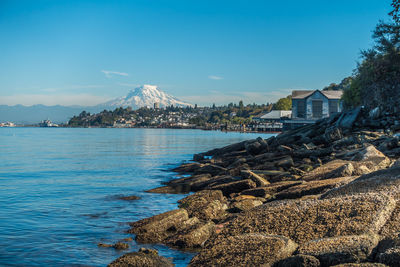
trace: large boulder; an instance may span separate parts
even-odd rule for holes
[[[398,247],[393,247],[388,249],[384,252],[383,253],[379,253],[376,258],[378,262],[385,264],[391,267],[396,267],[400,266],[400,247],[396,246]]]
[[[307,143],[311,142],[309,137],[314,130],[316,126],[315,124],[311,124],[313,125],[309,125],[301,127],[288,131],[284,132],[276,137],[268,139],[268,143],[270,146],[276,146],[280,144],[286,144],[303,143]]]
[[[167,185],[173,186],[176,185],[186,185],[190,186],[191,184],[209,180],[211,177],[211,175],[209,174],[200,174],[198,175],[194,175],[187,177],[180,178],[178,179],[174,179],[168,182]]]
[[[333,172],[332,171],[331,176],[328,176],[328,178],[336,177],[340,177],[351,176],[355,173],[355,170],[353,164],[350,162],[337,169]]]
[[[351,160],[358,161],[368,162],[372,162],[374,164],[375,168],[374,170],[379,170],[385,168],[389,166],[391,162],[390,159],[386,157],[383,153],[378,150],[372,145],[367,145],[366,147],[362,149],[356,154],[355,154]]]
[[[194,171],[204,165],[200,164],[201,163],[185,163],[187,164],[183,164],[173,169],[172,170],[172,171],[180,173],[190,173],[194,172]]]
[[[260,142],[256,141],[251,143],[246,143],[245,146],[246,151],[250,154],[253,155],[259,154],[264,148],[264,147]]]
[[[322,198],[329,198],[354,194],[374,192],[378,192],[386,195],[390,195],[395,196],[400,192],[400,167],[396,167],[378,171],[368,174],[364,175],[345,185],[341,187],[333,189],[322,196]]]
[[[124,250],[129,249],[129,244],[122,242],[118,242],[114,244],[99,243],[98,246],[98,247],[113,248],[117,250]]]
[[[197,161],[198,162],[204,160],[204,154],[200,153],[196,154],[194,154],[193,157],[193,161]]]
[[[380,235],[381,235],[386,238],[391,239],[398,239],[400,231],[400,203],[398,200],[396,206],[391,216],[387,221],[380,231]]]
[[[294,166],[294,164],[293,160],[291,156],[286,156],[280,159],[276,159],[273,163],[276,167],[281,167],[287,169]]]
[[[140,197],[133,195],[129,195],[131,196],[123,196],[117,197],[122,200],[129,201],[137,200],[141,199]]]
[[[218,185],[210,187],[209,189],[214,190],[221,190],[224,195],[227,196],[228,196],[233,193],[238,193],[243,191],[247,189],[254,188],[257,186],[255,182],[254,182],[250,179],[244,179],[246,180],[242,180],[234,182],[223,184]]]
[[[108,265],[108,267],[171,267],[175,265],[166,258],[158,255],[158,251],[151,249],[141,248],[138,252],[134,252],[128,253],[118,258]]]
[[[118,242],[114,244],[113,247],[114,248],[117,250],[124,250],[129,249],[129,244],[122,242]]]
[[[225,211],[227,208],[227,203],[226,199],[220,190],[204,190],[188,196],[178,201],[180,208],[184,208],[188,213],[190,217],[196,217],[203,220],[208,220],[219,219],[225,216]]]
[[[364,195],[345,196],[338,198],[319,200],[307,200],[297,201],[293,200],[277,201],[271,202],[241,213],[234,219],[222,230],[221,235],[229,236],[247,233],[258,233],[280,235],[287,236],[297,243],[302,244],[315,239],[339,236],[354,235],[360,235],[370,233],[378,233],[390,216],[395,206],[395,201],[390,197],[378,194],[362,194]]]
[[[313,150],[305,149],[299,149],[295,151],[293,151],[292,156],[296,158],[312,158],[310,157],[318,158],[333,155],[331,154],[335,151],[334,150],[332,147],[328,147],[326,148],[322,148]]]
[[[273,267],[320,267],[320,263],[318,259],[310,255],[303,255],[299,254],[285,259],[280,261],[276,263]]]
[[[207,188],[208,187],[215,186],[220,184],[224,184],[237,181],[239,180],[238,178],[230,176],[231,175],[224,175],[220,176],[215,176],[204,180],[192,182],[190,186],[191,190],[192,191],[196,192]]]
[[[327,142],[333,142],[339,140],[343,138],[342,132],[340,128],[336,126],[333,126],[326,128],[324,135],[324,139],[325,138]]]
[[[235,201],[232,206],[233,206],[234,209],[238,211],[246,211],[258,206],[262,205],[264,203],[260,200],[255,198],[256,199],[244,199],[239,201]]]
[[[228,166],[227,165],[227,169],[229,169],[230,170],[241,166],[247,162],[246,158],[242,157],[240,157],[237,159],[232,163]]]
[[[241,176],[245,179],[250,179],[255,182],[258,187],[266,186],[271,183],[268,182],[268,181],[259,175],[256,174],[250,170],[241,170]]]
[[[276,262],[291,255],[296,250],[297,246],[295,243],[286,237],[260,234],[243,234],[245,235],[231,236],[215,240],[215,242],[207,243],[206,247],[197,255],[193,258],[189,266],[271,266]]]
[[[358,177],[340,177],[342,178],[337,178],[321,180],[312,181],[293,186],[281,191],[275,195],[275,199],[291,199],[300,198],[307,195],[315,195],[323,193],[329,189],[339,187],[348,183],[352,181]]]
[[[184,209],[178,209],[170,211],[148,218],[141,220],[136,222],[130,223],[131,229],[127,232],[131,233],[136,234],[136,240],[143,243],[154,243],[163,241],[166,238],[172,233],[176,231],[182,227],[183,223],[189,219],[187,211]]]
[[[251,189],[248,189],[241,192],[241,195],[251,195],[257,197],[269,198],[271,196],[277,193],[278,192],[294,186],[302,184],[302,182],[300,181],[284,181],[280,182],[272,183],[268,185],[263,187],[259,187]]]
[[[184,184],[178,184],[172,186],[168,185],[155,188],[148,190],[144,191],[148,193],[169,194],[185,194],[190,192],[190,186],[188,186]]]
[[[223,167],[213,164],[203,164],[202,166],[194,170],[194,173],[197,174],[209,174],[213,176],[219,175],[227,173],[227,169]]]
[[[203,154],[207,156],[217,156],[233,152],[245,150],[245,145],[256,141],[256,139],[254,139],[252,140],[244,141],[226,146],[222,148],[219,148],[208,151],[204,153]]]
[[[306,181],[320,180],[339,177],[352,176],[354,168],[351,162],[342,160],[335,160],[327,163],[317,168],[306,174],[301,178]]]
[[[208,239],[214,232],[215,226],[214,222],[208,222],[204,224],[199,223],[183,230],[171,236],[165,240],[165,244],[185,249],[192,249],[201,247]]]
[[[251,171],[254,173],[263,177],[269,181],[270,181],[277,177],[282,177],[290,175],[290,173],[285,171],[274,170],[268,169],[267,170],[263,169],[257,169],[255,168]],[[262,167],[264,168],[263,165]]]
[[[354,126],[353,125],[357,119],[360,114],[361,110],[361,107],[357,107],[357,108],[344,112],[341,115],[336,122],[336,126],[342,128],[346,129],[350,129]]]
[[[342,236],[313,240],[302,245],[300,247],[298,251],[301,254],[311,255],[319,259],[321,266],[330,266],[343,263],[357,263],[365,261],[370,257],[373,250],[378,244],[379,240],[378,235],[357,235],[355,236]]]

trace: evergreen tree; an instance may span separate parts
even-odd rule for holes
[[[239,102],[239,109],[242,110],[243,110],[244,106],[243,102],[241,99]]]
[[[400,22],[400,0],[393,0],[391,6],[392,4],[393,10],[388,14],[392,16],[394,20],[398,23]]]

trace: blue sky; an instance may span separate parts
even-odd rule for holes
[[[292,89],[319,89],[351,74],[359,58],[360,50],[372,46],[371,32],[379,20],[389,20],[390,0],[318,0],[254,1],[197,0],[65,1],[61,0],[43,1],[0,1],[0,104],[94,105],[111,98],[126,95],[129,90],[141,84],[153,84],[181,99],[202,105],[221,104],[243,100],[245,104],[272,102],[290,93]]]

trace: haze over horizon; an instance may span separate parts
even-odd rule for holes
[[[316,0],[279,2],[275,1],[189,1],[178,0],[137,1],[85,1],[73,2],[61,0],[57,1],[0,1],[0,22],[2,59],[0,63],[0,104],[12,105],[19,104],[73,105],[92,106],[127,94],[129,90],[144,84],[158,85],[162,90],[184,101],[200,105],[225,104],[242,100],[246,103],[260,103],[272,102],[289,94],[292,89],[320,89],[351,74],[362,50],[370,47],[372,31],[379,20],[388,20],[387,14],[390,10],[390,0],[320,1]]]

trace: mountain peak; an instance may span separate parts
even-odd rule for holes
[[[134,96],[139,96],[148,95],[150,96],[155,95],[153,96],[159,95],[164,92],[161,91],[158,86],[154,85],[148,85],[146,84],[139,87],[132,89],[125,98],[126,99],[130,98]]]
[[[154,85],[151,85],[145,84],[142,86],[138,88],[143,88],[143,90],[159,90],[158,86]]]
[[[192,106],[191,104],[183,102],[172,96],[162,91],[158,86],[145,84],[132,90],[124,97],[117,98],[102,104],[102,106],[119,107],[132,107],[132,109],[135,109],[147,106],[148,107],[153,107],[154,103],[159,103],[159,106],[162,107],[173,105],[179,107]]]

